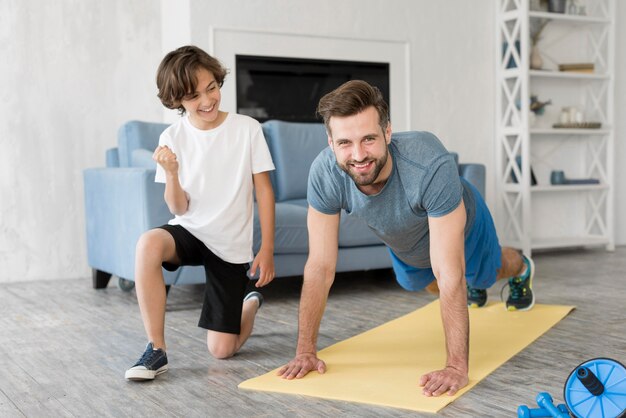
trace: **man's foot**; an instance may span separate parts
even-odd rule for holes
[[[257,291],[252,291],[246,295],[243,301],[245,302],[253,298],[257,299],[257,301],[258,305],[257,310],[262,306],[263,302],[263,297],[261,293]]]
[[[483,289],[473,288],[468,285],[467,288],[467,301],[468,307],[473,308],[478,308],[482,307],[486,304],[487,300],[487,290]]]
[[[161,349],[154,349],[151,341],[146,347],[146,349],[141,358],[131,368],[126,371],[125,376],[126,379],[138,381],[141,380],[152,380],[158,375],[167,371],[168,367],[167,357],[165,351]]]
[[[532,290],[532,282],[534,275],[535,268],[534,263],[530,258],[523,256],[523,260],[526,266],[526,272],[521,276],[510,278],[508,283],[509,287],[509,295],[506,304],[506,309],[509,311],[525,311],[529,310],[534,306],[535,300],[534,294]]]

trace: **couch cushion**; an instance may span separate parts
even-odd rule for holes
[[[160,135],[168,126],[167,124],[136,121],[130,121],[121,126],[118,132],[118,141],[119,163],[121,167],[127,167],[132,166],[132,154],[135,149],[146,149],[150,151],[154,151],[158,145]]]
[[[349,215],[342,210],[340,225],[339,238],[339,248],[378,245],[384,244],[382,242],[367,225],[362,219]]]
[[[273,120],[263,123],[263,130],[276,170],[271,173],[275,196],[277,202],[293,199],[306,199],[306,194],[309,169],[313,161],[321,151],[328,145],[326,132],[323,124],[295,123]]]
[[[275,229],[274,254],[304,254],[308,253],[308,235],[306,219],[307,215],[307,206],[306,201],[296,201],[292,202],[287,202],[277,203],[275,209]],[[261,233],[259,221],[257,205],[255,203],[254,229],[253,240],[253,249],[256,254],[260,248],[261,240]]]
[[[306,199],[296,199],[275,204],[275,254],[308,254],[308,234],[306,221],[308,206]],[[383,244],[380,240],[361,219],[342,213],[340,222],[339,239],[339,248],[377,245]],[[254,253],[258,252],[261,242],[260,227],[258,219],[258,213],[255,213],[254,226]]]

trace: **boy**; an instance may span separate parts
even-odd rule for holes
[[[252,258],[253,190],[256,194],[262,237],[261,247],[250,268],[250,277],[260,271],[256,287],[263,287],[274,278],[273,250],[274,242],[274,197],[269,175],[274,166],[259,123],[252,118],[219,110],[221,96],[220,92],[226,73],[220,62],[197,47],[185,46],[166,54],[157,71],[158,97],[167,108],[180,110],[181,118],[163,132],[152,158],[158,163],[155,181],[165,183],[165,200],[174,217],[168,224],[145,232],[137,242],[135,276],[137,296],[144,325],[149,342],[144,353],[134,366],[126,371],[125,378],[132,380],[150,380],[168,370],[164,330],[166,296],[162,268],[172,271],[183,265],[204,265],[206,274],[206,284],[203,306],[198,326],[207,329],[207,345],[209,353],[219,359],[228,358],[237,352],[251,334],[256,313],[264,300],[259,292],[252,292],[243,298],[248,280],[247,271]]]

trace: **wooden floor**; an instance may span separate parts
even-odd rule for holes
[[[124,380],[124,371],[140,356],[146,343],[134,292],[122,292],[112,281],[107,289],[95,291],[89,279],[0,284],[0,417],[138,417],[142,416],[213,417],[389,417],[432,416],[404,410],[298,396],[244,391],[236,388],[240,382],[278,367],[292,358],[295,349],[300,278],[278,279],[264,290],[266,303],[259,312],[253,336],[238,355],[228,360],[216,360],[208,356],[205,346],[205,332],[196,326],[201,306],[201,286],[172,287],[168,300],[166,332],[170,370],[153,382],[135,383]],[[547,391],[560,402],[566,377],[581,362],[597,357],[608,357],[626,363],[626,247],[611,253],[595,249],[535,255],[537,274],[534,287],[540,303],[576,305],[576,310],[533,344],[482,381],[475,388],[441,411],[443,417],[513,417],[519,404],[535,405],[534,398],[539,391]],[[355,274],[338,277],[332,290],[318,341],[322,348],[412,311],[432,301],[433,297],[423,292],[411,293],[401,290],[388,271]],[[489,292],[490,298],[499,298],[500,284]]]

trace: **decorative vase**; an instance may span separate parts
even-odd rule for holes
[[[566,0],[548,0],[548,11],[554,13],[565,13],[566,5]]]
[[[538,70],[542,68],[543,61],[540,54],[539,50],[536,45],[532,47],[530,57],[530,68],[533,69]]]

